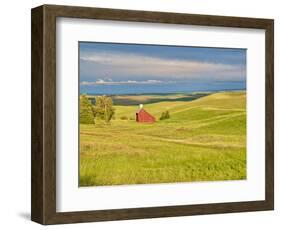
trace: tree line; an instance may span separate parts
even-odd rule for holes
[[[85,124],[95,124],[95,118],[99,118],[103,120],[107,123],[109,123],[113,116],[115,112],[115,110],[113,107],[113,102],[111,98],[107,96],[99,96],[95,97],[95,104],[92,104],[90,100],[88,99],[86,95],[81,95],[80,98],[80,123]]]

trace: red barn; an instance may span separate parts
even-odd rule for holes
[[[139,122],[155,122],[155,117],[154,117],[142,108],[142,105],[140,105],[140,109],[136,112],[136,121]]]

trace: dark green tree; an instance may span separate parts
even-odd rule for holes
[[[165,117],[167,118],[165,119],[169,119],[170,117],[169,111],[166,111]]]
[[[113,107],[113,102],[111,98],[112,97],[110,97],[103,95],[105,96],[100,96],[96,97],[95,108],[95,110],[96,116],[102,119],[107,123],[109,123],[113,116],[115,111]]]
[[[89,100],[88,99],[86,95],[81,95],[80,98],[80,123],[83,124],[95,124],[95,110],[93,106]]]
[[[160,119],[161,120],[169,119],[170,117],[169,111],[164,111],[166,112],[162,112]]]

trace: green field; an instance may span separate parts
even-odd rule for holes
[[[164,97],[168,99],[153,103],[144,103],[144,109],[157,118],[157,122],[151,124],[147,123],[137,123],[134,119],[138,105],[116,105],[114,118],[107,125],[101,120],[92,125],[80,124],[80,186],[161,183],[200,181],[233,180],[246,179],[246,91],[232,92],[222,92],[206,95],[191,101],[185,100],[170,100],[177,98],[177,95],[169,95]],[[135,96],[133,101],[155,100],[155,95]],[[164,120],[159,120],[162,112],[167,110],[170,114],[170,119]],[[124,100],[131,100],[128,95]]]

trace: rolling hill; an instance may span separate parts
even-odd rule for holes
[[[124,106],[120,105],[115,106],[116,112],[114,119],[110,124],[105,124],[101,121],[97,121],[95,125],[88,125],[80,124],[80,186],[105,185],[136,184],[181,182],[227,180],[237,180],[246,178],[246,95],[245,91],[233,92],[214,93],[191,101],[170,100],[153,103],[145,104],[144,109],[157,118],[157,122],[149,124],[135,122],[135,113],[138,107],[134,105]],[[165,120],[159,120],[162,112],[168,110],[172,118]],[[136,95],[133,100],[137,100]],[[131,99],[127,96],[126,100]]]

